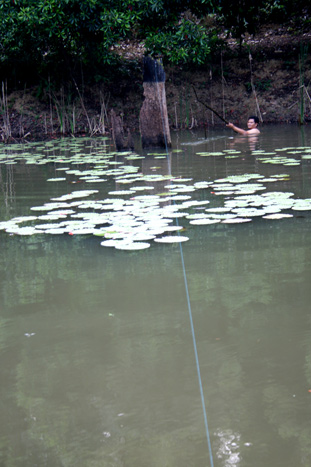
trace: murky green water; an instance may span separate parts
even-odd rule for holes
[[[149,248],[139,251],[127,251],[101,246],[104,236],[53,234],[20,235],[0,230],[0,335],[1,387],[0,464],[6,467],[60,466],[93,467],[199,467],[213,464],[217,467],[311,466],[311,287],[310,210],[304,210],[283,209],[290,217],[277,220],[254,215],[248,223],[197,225],[190,223],[191,218],[172,218],[173,223],[185,228],[180,234],[190,239],[180,244],[162,244],[151,240]],[[265,189],[256,193],[277,192],[292,193],[291,200],[311,198],[311,128],[265,127],[258,141],[246,141],[228,131],[210,132],[206,142],[202,133],[173,134],[173,148],[182,150],[167,157],[150,155],[142,159],[128,160],[126,155],[111,157],[111,167],[134,166],[144,175],[170,174],[188,181],[146,180],[124,185],[114,173],[103,175],[105,182],[89,182],[58,168],[93,170],[92,156],[111,152],[109,142],[102,140],[60,144],[12,149],[10,155],[15,164],[8,164],[7,153],[1,164],[0,222],[21,216],[44,215],[30,209],[78,190],[99,190],[87,198],[96,201],[116,197],[128,201],[132,196],[107,194],[117,190],[127,190],[134,185],[155,186],[148,194],[166,195],[168,183],[191,186],[199,182],[213,183],[207,187],[181,193],[197,201],[211,201],[208,205],[184,206],[189,214],[203,214],[207,208],[222,207],[236,194],[217,194],[220,190],[215,181],[232,175],[259,174],[267,178],[280,176],[279,180],[263,182]],[[189,316],[191,312],[208,424],[206,429]],[[295,159],[300,164],[287,166],[266,161],[281,155]],[[87,164],[68,162],[72,154],[88,154]],[[207,151],[223,155],[203,156],[196,153]],[[166,205],[186,202],[167,199]],[[212,441],[210,453],[206,435]],[[59,181],[46,181],[52,178],[66,178]]]

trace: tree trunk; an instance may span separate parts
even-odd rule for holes
[[[165,74],[162,66],[159,62],[148,57],[144,58],[144,80],[143,85],[145,98],[140,113],[140,130],[143,148],[154,147],[171,147],[171,141],[166,102],[165,83]]]

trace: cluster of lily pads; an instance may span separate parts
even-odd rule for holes
[[[256,156],[257,161],[266,164],[280,165],[287,166],[299,166],[302,160],[311,160],[311,148],[303,146],[304,147],[294,147],[278,148],[271,152],[267,152],[263,150],[253,150],[252,154]],[[213,151],[197,152],[196,154],[203,157],[212,157],[223,156],[227,159],[228,158],[237,158],[243,156],[242,152],[234,149],[226,149],[222,151]],[[285,153],[282,155],[277,153]]]
[[[130,152],[117,153],[125,160],[116,160],[116,152],[110,151],[109,145],[95,146],[90,144],[88,156],[83,152],[79,143],[75,141],[73,147],[52,144],[41,147],[36,145],[39,154],[27,153],[16,147],[8,153],[0,154],[0,162],[7,164],[16,163],[22,159],[24,163],[39,164],[54,163],[56,172],[62,172],[65,176],[50,178],[46,181],[61,183],[70,179],[71,183],[103,183],[112,179],[118,184],[131,186],[127,189],[106,191],[106,197],[101,197],[98,189],[76,190],[54,198],[40,206],[31,206],[29,215],[14,218],[0,223],[0,229],[10,234],[23,235],[35,235],[42,234],[92,235],[101,238],[101,246],[127,250],[150,248],[151,241],[162,243],[178,243],[186,241],[190,238],[182,234],[184,229],[179,223],[179,219],[184,218],[190,225],[235,224],[250,222],[256,217],[267,219],[278,219],[294,216],[290,211],[311,210],[311,199],[294,199],[294,193],[278,191],[266,192],[266,184],[289,180],[289,174],[281,174],[268,177],[258,174],[235,175],[220,179],[194,182],[191,178],[182,178],[154,173],[145,175],[136,166],[124,161],[131,161],[144,157]],[[165,190],[159,193],[158,182],[162,182]]]

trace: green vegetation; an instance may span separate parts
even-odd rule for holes
[[[49,75],[60,79],[80,75],[81,69],[87,69],[89,76],[99,77],[104,75],[108,64],[110,71],[119,67],[120,59],[115,48],[124,40],[144,41],[147,53],[163,56],[164,62],[175,64],[190,64],[198,67],[206,62],[210,55],[221,43],[219,33],[228,31],[241,42],[245,33],[255,33],[259,26],[269,21],[291,18],[292,24],[299,20],[301,25],[307,24],[311,7],[306,0],[299,0],[294,3],[287,0],[276,0],[272,2],[261,0],[246,6],[242,0],[225,2],[218,0],[91,0],[2,0],[0,6],[0,79],[13,78],[17,84],[20,80],[37,81]]]

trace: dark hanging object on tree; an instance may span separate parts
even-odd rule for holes
[[[162,65],[160,61],[161,60],[155,60],[148,56],[144,58],[144,68],[143,81],[144,83],[149,82],[155,83],[158,82],[165,82],[165,73]]]

